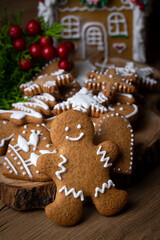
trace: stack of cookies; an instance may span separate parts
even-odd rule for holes
[[[53,179],[57,187],[56,199],[53,203],[46,207],[46,212],[47,216],[57,223],[64,225],[72,225],[78,222],[82,214],[82,204],[86,196],[90,196],[95,206],[100,213],[107,216],[115,214],[121,210],[126,204],[128,196],[125,191],[116,189],[114,183],[110,177],[110,173],[126,175],[131,175],[133,170],[134,162],[134,131],[132,126],[138,117],[138,107],[135,101],[135,96],[141,86],[151,89],[156,86],[157,81],[152,78],[154,72],[150,67],[138,68],[132,63],[127,63],[125,67],[121,67],[110,66],[103,72],[99,72],[95,70],[88,72],[85,82],[80,84],[74,78],[73,74],[56,68],[55,62],[48,65],[31,81],[20,86],[20,91],[27,97],[26,101],[13,104],[11,110],[0,110],[0,141],[0,154],[5,155],[3,166],[3,174],[8,177],[13,178],[31,181],[47,181]]]

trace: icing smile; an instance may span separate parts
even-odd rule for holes
[[[67,140],[73,141],[77,141],[81,139],[84,135],[83,131],[82,133],[80,133],[79,137],[75,138],[74,138],[67,136],[66,137]]]

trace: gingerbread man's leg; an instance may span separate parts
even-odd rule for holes
[[[104,193],[98,192],[96,197],[92,197],[93,202],[96,208],[102,215],[109,216],[113,215],[117,213],[123,209],[126,204],[128,199],[128,195],[126,191],[116,189],[115,187],[111,187],[110,189],[105,189],[105,191]]]
[[[70,196],[65,196],[64,193],[57,193],[56,196],[56,198],[54,202],[50,204],[45,208],[45,212],[48,217],[52,220],[58,224],[66,226],[74,225],[80,220],[82,213],[83,202],[79,199],[81,198],[74,198],[72,194],[68,195]]]

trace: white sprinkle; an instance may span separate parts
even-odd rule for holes
[[[39,171],[37,169],[36,173],[39,174]]]
[[[22,131],[23,134],[26,134],[26,131]]]
[[[26,175],[26,172],[21,173],[24,175]]]
[[[47,144],[46,147],[49,148],[50,146],[50,144]]]
[[[16,163],[19,165],[21,165],[21,162]]]

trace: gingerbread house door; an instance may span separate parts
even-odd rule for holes
[[[81,36],[82,42],[82,59],[84,59],[88,58],[91,53],[93,53],[100,56],[100,55],[102,56],[103,54],[103,58],[107,60],[108,58],[108,48],[107,33],[105,28],[104,25],[98,22],[88,22],[83,25],[81,34],[83,35]]]

